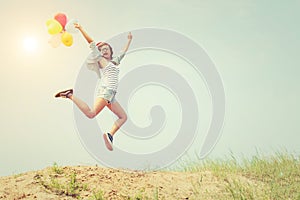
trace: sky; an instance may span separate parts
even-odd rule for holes
[[[300,86],[299,81],[300,69],[299,51],[300,53],[299,1],[293,0],[287,2],[264,0],[221,1],[185,0],[120,1],[114,0],[109,1],[95,0],[78,1],[64,0],[39,1],[35,0],[21,1],[12,0],[8,1],[1,0],[0,16],[1,22],[0,52],[1,56],[0,79],[1,100],[0,155],[0,176],[4,176],[44,168],[56,162],[60,165],[94,165],[98,162],[87,152],[78,136],[74,120],[73,106],[70,101],[54,99],[53,96],[58,90],[73,87],[82,65],[90,49],[80,34],[74,34],[74,44],[70,47],[61,46],[53,49],[48,43],[49,36],[45,22],[59,12],[67,13],[68,18],[78,19],[80,23],[95,40],[107,40],[113,36],[134,30],[149,27],[172,30],[184,35],[191,39],[203,48],[214,62],[223,82],[226,101],[225,105],[226,111],[222,133],[210,156],[220,158],[233,154],[237,156],[245,155],[250,156],[259,152],[270,154],[284,149],[297,155],[300,155],[300,135],[299,118]],[[131,53],[124,61],[128,67],[139,56],[139,63],[147,63],[154,59],[156,63],[172,60],[162,53],[149,52]],[[143,109],[143,104],[139,102],[129,115],[139,123],[147,123],[148,118],[144,116],[145,120],[135,116],[135,109],[139,110]],[[36,42],[36,49],[30,51],[23,46],[25,38],[33,38]],[[142,101],[145,94],[141,93],[135,100]],[[175,116],[173,120],[181,120]],[[169,102],[162,101],[167,106]]]

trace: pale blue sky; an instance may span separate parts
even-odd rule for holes
[[[299,1],[234,1],[171,0],[133,1],[106,1],[96,0],[78,1],[64,0],[39,1],[35,0],[21,1],[12,0],[8,1],[1,0],[0,16],[1,20],[1,47],[0,88],[1,92],[0,163],[0,175],[6,175],[44,168],[56,162],[61,165],[96,164],[95,160],[88,154],[81,144],[74,125],[73,108],[70,102],[54,99],[53,95],[57,90],[72,87],[82,64],[89,50],[85,42],[79,34],[74,36],[74,46],[67,48],[62,46],[55,49],[51,48],[46,41],[50,38],[45,26],[45,21],[58,12],[64,12],[71,18],[77,18],[96,40],[105,40],[116,34],[145,27],[154,27],[174,30],[189,37],[203,47],[216,65],[224,84],[226,99],[226,116],[222,136],[210,156],[221,157],[232,151],[237,155],[254,155],[257,148],[266,153],[270,153],[283,148],[300,155],[300,137],[299,118],[300,86],[299,82],[300,68],[299,54],[300,50]],[[22,42],[28,35],[38,40],[38,51],[31,53],[25,51],[22,46]]]

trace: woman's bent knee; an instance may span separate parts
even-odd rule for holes
[[[127,120],[128,119],[126,113],[123,118],[124,122],[124,124]]]
[[[91,113],[87,113],[86,116],[90,119],[96,118],[94,117],[97,115],[93,112],[89,112]]]
[[[127,120],[127,115],[125,114],[121,116],[120,116],[119,120],[122,126]]]

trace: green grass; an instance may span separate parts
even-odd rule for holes
[[[57,174],[63,174],[64,172],[62,168],[58,166],[58,165],[55,161],[52,167],[53,172]]]
[[[78,183],[75,172],[70,173],[69,175],[65,174],[64,170],[55,163],[54,164],[47,175],[36,174],[34,178],[47,190],[56,193],[57,195],[61,195],[70,196],[75,198],[80,199],[80,192],[88,189],[88,186],[84,184]],[[63,177],[67,177],[67,181],[62,181],[59,179]]]
[[[76,179],[76,175],[77,174],[73,173],[69,176],[69,181],[68,181],[65,183],[61,182],[54,176],[55,177],[50,177],[50,180],[47,181],[43,180],[41,182],[42,185],[47,189],[59,195],[64,195],[68,196],[77,197],[79,196],[79,192],[86,189],[86,186],[81,184],[77,183]]]
[[[296,157],[287,153],[276,153],[275,155],[269,156],[255,156],[250,159],[243,159],[239,161],[232,155],[230,159],[224,160],[209,160],[209,159],[192,164],[188,164],[183,167],[185,171],[191,172],[210,171],[218,180],[219,185],[224,188],[225,194],[219,196],[218,199],[236,199],[240,200],[253,199],[253,200],[260,199],[276,200],[278,199],[289,200],[287,199],[300,200],[300,161],[299,157]],[[194,184],[194,193],[196,197],[203,197],[203,190],[201,193],[201,176],[198,183]]]
[[[105,200],[103,196],[103,192],[104,191],[100,190],[96,192],[94,191],[92,195],[89,199],[90,200]]]

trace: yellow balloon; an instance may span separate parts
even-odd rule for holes
[[[47,27],[52,23],[53,19],[49,19],[46,21],[46,25]]]
[[[61,32],[63,28],[59,22],[57,20],[53,19],[49,19],[48,21],[47,19],[46,25],[48,28],[48,33],[52,35],[53,35],[57,34]]]
[[[62,35],[61,40],[64,45],[69,47],[70,46],[73,44],[73,36],[69,33],[65,31]]]

